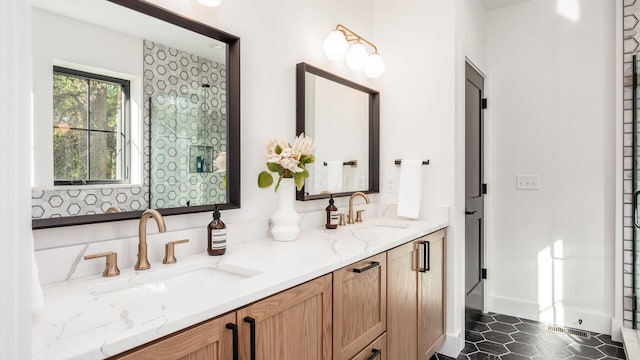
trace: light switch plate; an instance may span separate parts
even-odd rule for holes
[[[516,175],[516,189],[521,190],[538,190],[541,188],[540,183],[540,175]]]
[[[385,178],[385,182],[384,186],[386,190],[387,193],[395,193],[396,189],[396,178],[392,176],[388,176]]]

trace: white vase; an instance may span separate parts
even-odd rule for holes
[[[272,226],[271,231],[274,240],[281,241],[292,241],[296,239],[300,230],[298,224],[299,216],[294,207],[296,187],[293,178],[283,178],[277,191],[277,209],[271,217]]]

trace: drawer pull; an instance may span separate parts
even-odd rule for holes
[[[425,272],[430,271],[430,242],[428,241],[423,241],[419,243],[424,246],[423,247],[423,256],[424,266],[419,269],[420,272]]]
[[[233,339],[232,337],[233,355],[233,360],[238,360],[239,358],[238,351],[239,347],[238,338],[238,326],[235,324],[231,323],[227,323],[225,327],[230,330],[232,331]]]
[[[371,264],[365,267],[361,268],[354,268],[353,271],[355,273],[362,273],[379,266],[380,264],[379,262],[373,261],[372,260]]]
[[[382,351],[383,350],[377,349],[372,349],[372,354],[365,360],[373,360],[377,358],[381,355]]]
[[[243,322],[251,324],[250,325],[250,360],[256,360],[256,321],[254,318],[250,317],[245,317]]]

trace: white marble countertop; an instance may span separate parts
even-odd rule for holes
[[[131,269],[123,269],[119,277],[110,279],[97,277],[55,283],[44,287],[45,306],[34,314],[32,329],[32,354],[34,360],[79,359],[101,359],[112,356],[206,320],[213,318],[363,259],[382,252],[448,226],[444,223],[380,218],[366,221],[362,224],[345,226],[335,230],[313,230],[301,232],[297,240],[292,242],[277,242],[269,239],[229,246],[224,256],[212,257],[202,254],[179,259],[176,265],[153,263],[151,270],[137,272]],[[240,281],[222,281],[191,285],[192,291],[178,294],[159,288],[151,294],[141,294],[132,287],[129,296],[97,295],[92,289],[114,282],[130,281],[143,274],[159,272],[172,266],[182,266],[207,260],[215,262],[218,267],[241,267],[253,269],[259,274]],[[406,226],[384,232],[383,236],[363,236],[362,228],[390,222]]]

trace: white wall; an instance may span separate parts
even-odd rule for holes
[[[29,3],[21,0],[3,0],[0,4],[0,90],[0,170],[0,259],[0,359],[30,359],[31,347],[31,260],[32,246],[30,226],[30,147],[31,143],[30,104],[31,73],[30,66],[30,12]]]
[[[490,106],[488,156],[491,165],[488,172],[489,194],[487,251],[489,258],[489,310],[597,331],[609,333],[613,316],[615,168],[616,20],[614,1],[538,0],[490,12],[488,16],[488,50]],[[516,174],[540,174],[542,188],[538,191],[515,190]],[[578,319],[585,321],[579,326]]]
[[[374,2],[375,10],[374,17],[375,39],[387,66],[387,70],[379,82],[381,90],[381,184],[391,178],[397,183],[399,169],[392,164],[395,159],[412,158],[430,160],[430,165],[424,168],[424,186],[421,216],[427,216],[427,208],[431,206],[445,206],[450,208],[447,247],[448,257],[451,261],[447,261],[447,338],[440,352],[455,357],[464,345],[464,262],[455,260],[464,258],[464,201],[461,206],[456,195],[459,191],[459,177],[465,175],[457,168],[461,160],[459,152],[458,99],[460,83],[464,86],[464,73],[459,77],[460,63],[464,71],[465,49],[462,44],[469,34],[463,33],[458,18],[459,7],[473,6],[473,0],[461,2],[430,0],[426,1],[404,0],[391,2],[379,0]],[[483,38],[483,24],[484,10],[468,14],[475,22],[465,25],[470,34],[476,32],[478,38]],[[397,192],[387,192],[382,185],[381,202],[395,203],[397,199]],[[483,58],[481,45],[476,53]]]

